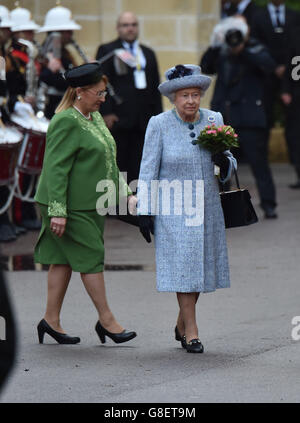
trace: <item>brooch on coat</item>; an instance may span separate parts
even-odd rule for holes
[[[208,120],[210,123],[214,123],[215,121],[215,116],[214,115],[210,115],[209,117],[208,115]]]

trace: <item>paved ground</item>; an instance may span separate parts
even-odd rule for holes
[[[300,192],[286,188],[294,177],[289,165],[272,165],[278,191],[279,219],[272,221],[261,219],[259,223],[247,228],[227,230],[232,288],[200,296],[198,310],[198,319],[201,338],[206,350],[203,355],[187,354],[173,338],[177,311],[175,294],[157,293],[155,289],[154,258],[153,245],[147,245],[136,229],[120,222],[108,220],[106,230],[106,264],[143,265],[143,271],[106,271],[106,279],[109,301],[117,317],[127,329],[136,329],[138,337],[127,344],[117,346],[109,340],[106,345],[101,345],[94,330],[96,313],[80,281],[78,274],[73,275],[62,313],[63,326],[71,334],[81,336],[81,344],[74,346],[58,345],[46,336],[44,345],[38,345],[36,326],[44,311],[46,288],[46,271],[15,271],[6,273],[16,314],[19,333],[19,351],[15,368],[0,398],[0,402],[59,402],[64,403],[87,402],[148,402],[196,403],[209,402],[299,402],[300,398],[300,342],[292,339],[292,317],[300,315],[299,289],[300,257]],[[19,239],[16,243],[3,246],[2,254],[31,254],[37,234],[31,233]],[[241,184],[249,186],[256,206],[257,198],[247,166],[240,169]]]

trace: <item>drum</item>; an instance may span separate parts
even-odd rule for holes
[[[24,135],[23,143],[20,152],[18,162],[18,170],[24,173],[34,175],[40,174],[42,169],[46,138],[46,133],[48,128],[49,122],[46,118],[40,118],[28,116],[25,118],[16,114],[12,114],[11,119],[12,121]]]
[[[0,185],[9,185],[15,182],[15,171],[21,146],[22,144],[23,134],[14,127],[10,126],[0,127]]]

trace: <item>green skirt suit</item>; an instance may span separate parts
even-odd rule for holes
[[[57,114],[52,118],[47,133],[43,167],[35,198],[40,210],[42,218],[42,227],[35,250],[35,261],[44,264],[69,264],[73,270],[83,273],[97,273],[103,271],[104,263],[104,244],[103,237],[105,216],[98,214],[96,207],[102,195],[107,195],[105,189],[97,193],[97,184],[102,181],[107,180],[116,187],[114,202],[118,202],[119,194],[129,196],[131,193],[123,178],[119,178],[119,170],[116,163],[116,149],[115,142],[106,126],[102,117],[99,112],[91,112],[92,120],[87,119],[72,107]],[[50,228],[51,217],[63,217],[67,218],[65,231],[61,238],[54,234]]]

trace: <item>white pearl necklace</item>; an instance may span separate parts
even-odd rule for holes
[[[73,108],[79,112],[85,119],[90,120],[91,116],[90,111],[88,115],[89,116],[84,115],[74,104],[73,107]]]

